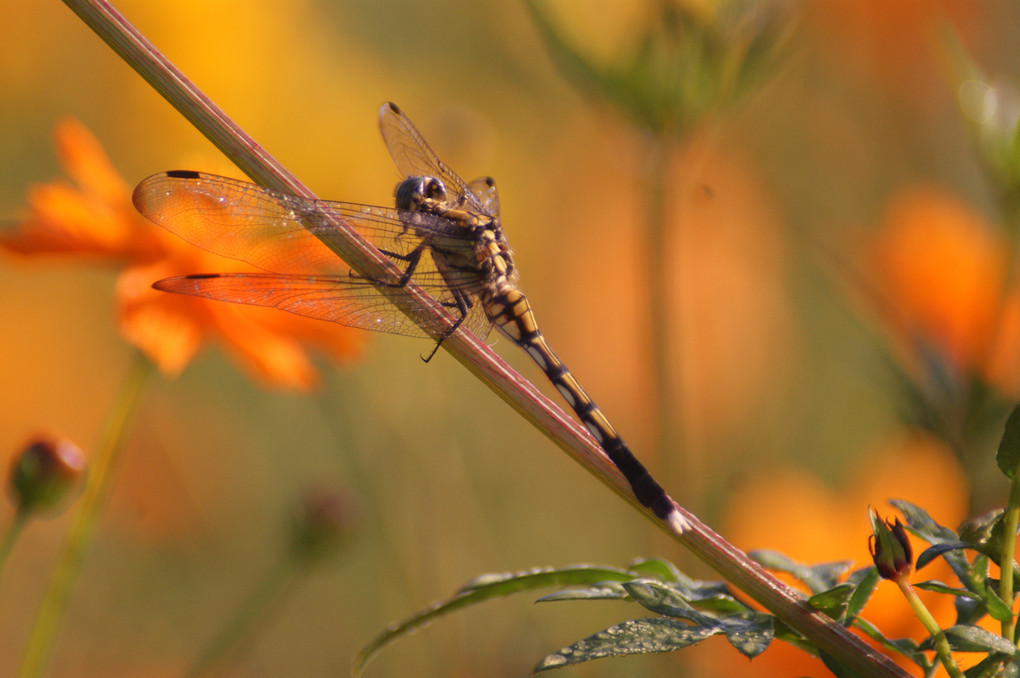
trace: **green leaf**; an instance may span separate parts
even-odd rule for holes
[[[963,652],[997,652],[1012,656],[1016,655],[1017,648],[1008,640],[977,626],[971,625],[954,625],[944,631],[946,637],[952,650]]]
[[[672,582],[689,581],[688,577],[680,572],[671,562],[658,558],[649,558],[636,560],[629,565],[628,571],[638,576],[658,579],[663,581]]]
[[[998,508],[989,511],[983,515],[967,519],[960,524],[957,530],[962,541],[973,544],[978,544],[986,542],[993,537],[993,530],[996,525],[1000,525],[1005,509]]]
[[[730,644],[747,657],[752,659],[768,648],[774,636],[774,618],[770,615],[762,613],[753,612],[741,617],[730,617],[725,620],[724,625],[726,637]]]
[[[929,547],[918,556],[916,560],[915,568],[920,569],[942,554],[954,551],[962,550],[970,547],[969,544],[962,542],[945,542]]]
[[[890,504],[897,508],[903,514],[907,524],[907,529],[915,535],[933,545],[946,544],[958,545],[961,541],[959,537],[954,531],[935,522],[925,510],[909,502],[901,500],[891,500]],[[952,569],[955,575],[966,585],[970,564],[964,554],[956,547],[940,553]]]
[[[973,598],[960,596],[954,599],[954,606],[957,616],[956,625],[966,625],[975,623],[987,615],[987,606],[983,598]]]
[[[849,582],[855,585],[854,590],[845,612],[844,622],[850,622],[858,616],[870,598],[880,580],[876,567],[872,566],[857,571],[848,578]]]
[[[810,654],[818,654],[818,648],[798,632],[791,628],[777,617],[773,619],[774,637],[801,650]]]
[[[806,584],[812,593],[820,593],[829,589],[835,585],[838,578],[852,566],[852,561],[841,561],[811,566],[807,566],[792,560],[787,556],[779,552],[768,550],[755,550],[747,554],[766,569],[787,573]]]
[[[966,589],[953,587],[935,580],[926,581],[914,584],[914,588],[918,588],[924,590],[949,595],[964,597],[975,600],[979,598],[972,592]]]
[[[719,626],[701,627],[670,619],[654,618],[630,620],[608,628],[548,656],[534,668],[535,672],[547,670],[607,657],[669,652],[693,645],[722,631]]]
[[[709,598],[689,599],[694,607],[700,610],[711,613],[718,616],[727,616],[735,614],[741,614],[750,610],[746,605],[729,595],[723,595],[721,596],[714,596]]]
[[[693,607],[685,598],[682,593],[672,586],[653,580],[641,579],[622,584],[637,602],[649,610],[665,616],[687,620],[700,628],[723,628],[730,643],[748,657],[756,656],[770,645],[773,635],[773,619],[771,615],[747,610],[742,606],[736,607],[736,613],[731,613],[718,617],[703,613]]]
[[[853,565],[853,561],[835,561],[837,562],[823,563],[809,567],[812,573],[812,577],[805,583],[812,583],[817,582],[818,585],[823,585],[827,590],[837,585],[838,581]]]
[[[857,674],[828,654],[824,652],[820,652],[819,657],[835,678],[860,678]]]
[[[1002,622],[1012,621],[1013,615],[1010,606],[1005,603],[1002,598],[998,595],[997,591],[986,583],[985,588],[985,599],[988,609],[988,614],[997,621]]]
[[[891,500],[889,503],[899,510],[904,516],[907,528],[917,536],[932,544],[938,544],[948,542],[958,543],[960,541],[958,536],[954,531],[939,524],[931,518],[925,510],[909,502],[902,500]]]
[[[700,625],[708,626],[718,624],[717,620],[709,615],[698,612],[690,604],[680,593],[669,586],[653,580],[643,579],[637,579],[623,584],[633,599],[651,612],[670,617],[686,619]]]
[[[868,636],[887,649],[902,655],[921,666],[929,665],[927,658],[917,642],[909,638],[895,639],[889,639],[875,626],[863,618],[857,618],[854,623],[859,628]]]
[[[996,460],[998,467],[1008,478],[1013,479],[1016,468],[1020,461],[1020,405],[1016,405],[1006,421],[1004,432],[997,451]]]
[[[379,634],[361,649],[356,658],[352,670],[355,675],[360,675],[370,660],[388,643],[454,611],[497,597],[553,586],[575,586],[592,585],[607,581],[626,581],[634,577],[628,572],[614,568],[580,565],[561,568],[539,568],[520,572],[484,575],[471,580],[452,598],[440,601],[400,622],[389,627]]]
[[[823,592],[811,596],[806,602],[814,608],[823,612],[833,619],[838,620],[842,619],[854,591],[854,587],[848,583],[844,583]]]
[[[998,653],[993,653],[975,665],[966,670],[963,674],[968,678],[991,678],[998,675],[1001,668],[1008,658]],[[1011,675],[1004,671],[1001,675],[1003,677]],[[1012,675],[1015,675],[1015,670]]]
[[[458,591],[458,595],[484,590],[492,594],[490,597],[551,586],[591,585],[609,581],[628,581],[634,578],[632,574],[622,569],[587,565],[577,565],[557,568],[538,568],[510,573],[496,573],[481,575],[469,581]]]
[[[569,600],[624,600],[629,599],[629,595],[623,587],[617,582],[608,582],[594,586],[583,588],[571,588],[549,594],[536,599],[536,603],[555,602]]]

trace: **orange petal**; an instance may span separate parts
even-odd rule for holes
[[[878,281],[897,317],[887,319],[904,331],[917,334],[947,355],[958,368],[974,370],[980,364],[991,345],[1002,295],[1006,261],[1004,245],[980,216],[956,200],[933,190],[916,190],[894,200],[887,210],[881,230],[873,241],[871,253]]]

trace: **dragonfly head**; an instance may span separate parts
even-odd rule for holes
[[[438,178],[423,176],[409,177],[397,186],[395,192],[395,204],[398,209],[420,212],[433,212],[446,205],[448,198],[445,185]]]

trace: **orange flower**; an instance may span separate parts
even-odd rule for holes
[[[951,452],[941,442],[922,434],[909,434],[896,438],[863,456],[842,488],[833,490],[811,475],[795,470],[779,471],[756,478],[735,493],[725,512],[722,531],[738,546],[749,549],[762,548],[777,550],[804,564],[851,560],[856,568],[872,565],[868,542],[871,531],[866,508],[873,505],[886,517],[894,516],[885,501],[891,498],[905,499],[927,510],[938,523],[953,527],[966,516],[967,492],[963,473]],[[927,634],[894,584],[882,580],[861,614],[890,638],[910,637],[921,641]],[[778,640],[749,665],[754,676],[830,675],[820,660]],[[691,654],[706,677],[740,675],[748,672],[747,660],[722,643]],[[943,629],[955,623],[955,612],[952,597],[918,591]],[[938,559],[911,575],[912,583],[933,579],[952,584],[956,579],[944,561]],[[910,536],[915,554],[924,550],[928,545]],[[960,654],[956,659],[973,662],[980,656]],[[904,660],[901,666],[918,674],[916,665]],[[997,624],[986,627],[996,633],[1000,632]]]
[[[1006,292],[1007,247],[1003,237],[977,213],[950,197],[929,189],[919,189],[894,199],[887,209],[880,230],[873,239],[866,254],[867,264],[874,278],[886,324],[892,329],[906,365],[916,366],[921,362],[916,350],[920,346],[943,357],[958,374],[979,376],[1015,396],[1020,380],[1020,295]]]
[[[204,272],[231,272],[251,270],[235,261],[207,253],[167,233],[139,215],[132,206],[130,187],[116,172],[96,139],[77,120],[65,119],[56,127],[56,144],[61,163],[73,183],[62,181],[32,187],[29,193],[28,212],[17,231],[0,234],[0,248],[24,255],[53,254],[95,259],[124,265],[117,284],[118,307],[122,334],[151,358],[165,374],[176,375],[195,355],[205,340],[216,338],[255,376],[273,386],[304,390],[314,386],[319,376],[304,347],[315,346],[339,361],[359,357],[364,333],[268,309],[219,302],[159,292],[150,287],[154,281],[174,275]]]

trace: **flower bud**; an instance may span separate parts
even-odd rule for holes
[[[298,512],[292,524],[291,551],[295,558],[302,561],[311,561],[326,555],[339,545],[353,522],[353,512],[349,498],[338,491],[312,490],[305,493],[301,500]]]
[[[906,577],[912,571],[912,549],[905,528],[897,517],[894,522],[887,519],[883,521],[873,509],[870,514],[873,533],[869,538],[869,548],[879,575],[885,579],[898,580]]]
[[[9,491],[20,513],[26,513],[53,508],[75,487],[84,472],[85,460],[83,452],[71,441],[63,438],[57,439],[39,438],[28,445],[17,457],[12,465],[9,477]]]

